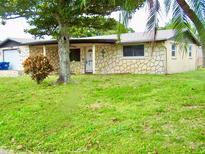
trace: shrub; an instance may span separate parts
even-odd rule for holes
[[[30,75],[32,79],[36,81],[38,85],[39,84],[53,71],[53,68],[48,59],[48,58],[42,55],[37,55],[39,56],[31,56],[26,59],[23,64],[24,70],[25,73]]]

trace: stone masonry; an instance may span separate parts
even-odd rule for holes
[[[146,56],[137,58],[137,57],[132,58],[123,57],[123,46],[121,45],[116,45],[100,44],[96,45],[96,55],[95,59],[96,65],[96,74],[104,74],[125,73],[135,73],[144,74],[148,73],[155,74],[162,74],[166,73],[166,49],[163,45],[162,43],[158,43],[157,47],[155,48],[153,53],[150,44],[146,43],[145,46],[145,55]],[[85,73],[85,63],[86,59],[85,57],[87,48],[90,48],[90,46],[83,46],[85,47],[79,46],[80,50],[81,48],[80,62],[74,61],[71,62],[71,73],[76,74],[81,74]],[[49,59],[55,70],[57,72],[59,68],[59,61],[58,50],[57,45],[47,45],[46,48],[46,55]],[[30,49],[30,55],[44,54],[43,53],[43,46],[31,46]],[[74,46],[78,47],[77,45]]]
[[[48,59],[49,59],[52,66],[54,67],[54,71],[57,72],[58,72],[59,68],[59,60],[58,49],[57,45],[46,45],[46,55]],[[84,60],[83,62],[84,56],[84,51],[82,47],[81,52],[81,58],[80,62],[74,61],[71,62],[71,73],[75,74],[79,74],[84,73]],[[43,55],[43,46],[30,46],[30,56],[41,55],[39,54]]]
[[[144,57],[134,58],[130,57],[132,58],[123,57],[123,47],[119,45],[120,46],[114,45],[109,45],[97,46],[96,57],[96,73],[99,74],[105,74],[124,73],[136,73],[143,74],[147,73],[156,74],[162,74],[166,72],[166,52],[165,47],[161,46],[163,45],[159,45],[154,49],[153,53],[152,50],[149,44],[145,44],[145,55]]]

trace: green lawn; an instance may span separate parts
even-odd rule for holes
[[[205,153],[205,70],[182,74],[170,75],[87,75],[72,76],[72,84],[57,86],[49,84],[57,78],[52,76],[40,85],[36,85],[31,79],[27,77],[11,78],[0,78],[0,147],[4,149],[10,149],[18,152],[67,153],[129,153],[148,153],[152,154],[157,153],[163,154],[168,153]]]

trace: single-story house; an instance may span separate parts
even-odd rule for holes
[[[151,43],[153,41],[153,37],[148,33],[131,33],[121,34],[120,41],[117,35],[111,35],[90,37],[78,38],[71,38],[70,42],[71,46],[71,72],[78,74],[88,73],[99,74],[128,73],[138,73],[167,74],[189,71],[195,70],[197,67],[202,65],[202,52],[199,41],[190,33],[187,31],[184,32],[189,43],[188,45],[188,50],[186,50],[179,44],[175,42],[176,31],[172,30],[158,30],[156,38],[155,47],[153,51]],[[0,43],[0,62],[3,61],[10,62],[10,70],[23,70],[22,63],[28,56],[42,54],[48,57],[56,72],[59,68],[58,44],[56,40],[39,40],[19,39],[9,38]]]

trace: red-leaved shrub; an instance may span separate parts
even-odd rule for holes
[[[39,56],[31,56],[26,59],[23,63],[24,71],[25,73],[30,75],[32,79],[36,81],[37,83],[38,84],[42,82],[53,70],[53,68],[48,59],[48,58],[42,55],[37,55]]]

